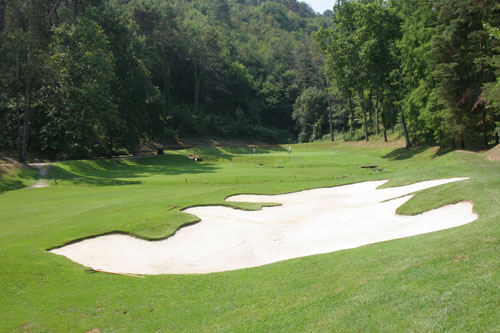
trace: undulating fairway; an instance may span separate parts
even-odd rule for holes
[[[317,143],[293,146],[291,155],[286,146],[262,147],[254,154],[247,148],[203,148],[171,152],[163,156],[140,159],[57,162],[49,167],[47,177],[50,187],[4,191],[0,195],[0,331],[212,331],[217,330],[242,331],[500,331],[500,298],[500,162],[488,161],[484,154],[465,152],[440,152],[433,148],[406,149],[371,145]],[[364,246],[354,249],[288,260],[259,267],[204,275],[155,275],[142,278],[96,273],[61,256],[46,251],[79,239],[118,231],[147,239],[161,239],[173,234],[181,225],[196,222],[196,217],[180,212],[183,208],[198,205],[230,205],[245,209],[260,209],[260,204],[223,201],[228,196],[241,193],[272,194],[372,180],[390,179],[385,187],[408,184],[423,180],[452,177],[470,177],[470,179],[421,191],[397,211],[402,214],[416,214],[451,203],[467,200],[472,202],[479,219],[464,226],[423,235]],[[36,174],[28,171],[19,181],[24,183],[35,182]],[[186,157],[187,153],[197,153],[205,159],[197,164]],[[375,169],[360,167],[375,164]]]

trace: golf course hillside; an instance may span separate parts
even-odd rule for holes
[[[0,0],[0,332],[432,332],[500,332],[500,3],[496,0],[33,0]]]
[[[4,163],[0,179],[0,332],[33,332],[270,331],[344,331],[349,332],[400,331],[499,331],[500,255],[500,162],[496,158],[498,147],[482,152],[421,147],[405,148],[400,140],[383,143],[381,137],[368,143],[322,142],[286,145],[213,145],[166,151],[156,157],[77,160],[26,165]]]

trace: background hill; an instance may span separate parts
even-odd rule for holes
[[[296,98],[312,83],[305,79],[314,75],[318,68],[305,68],[301,62],[303,51],[310,48],[310,34],[327,25],[327,19],[316,14],[307,4],[293,0],[265,1],[220,0],[172,1],[159,0],[65,1],[1,1],[0,12],[1,66],[0,130],[3,134],[0,140],[0,149],[15,148],[22,139],[25,119],[28,136],[27,150],[43,153],[48,157],[73,158],[112,154],[126,150],[132,153],[140,140],[162,140],[190,136],[214,136],[232,138],[248,138],[282,142],[296,137],[297,130],[291,116]]]
[[[463,148],[499,143],[500,125],[500,4],[492,0],[385,1],[371,0],[338,1],[322,15],[316,14],[307,4],[294,0],[170,0],[66,0],[0,0],[0,151],[19,151],[19,161],[25,161],[27,151],[49,158],[68,159],[134,153],[139,143],[160,142],[189,137],[217,138],[274,142],[313,141],[341,134],[344,140],[368,140],[374,135],[387,139],[387,132],[403,134],[406,146],[430,144]]]

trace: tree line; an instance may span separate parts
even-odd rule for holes
[[[241,0],[0,0],[0,151],[19,151],[20,159],[25,160],[27,150],[49,158],[67,159],[135,152],[137,145],[148,140],[164,141],[187,136],[213,136],[242,139],[247,138],[276,142],[292,140],[298,132],[291,117],[294,102],[307,85],[300,78],[305,76],[296,61],[303,40],[327,24],[326,18],[313,12],[309,6],[295,0],[264,1]]]
[[[317,14],[307,4],[294,0],[0,0],[0,151],[18,151],[20,160],[25,161],[27,151],[49,158],[67,159],[134,153],[139,144],[151,140],[163,141],[190,136],[212,136],[273,142],[310,141],[342,135],[345,140],[368,140],[371,135],[385,135],[389,131],[402,131],[407,145],[429,143],[456,145],[498,142],[500,98],[500,6],[495,0],[390,0],[339,0],[324,14]]]
[[[344,138],[369,140],[369,135],[383,133],[385,140],[388,129],[393,130],[396,125],[403,133],[407,148],[414,144],[437,144],[463,148],[467,145],[487,145],[492,142],[498,143],[498,135],[500,124],[500,3],[495,0],[438,0],[432,1],[410,0],[401,1],[365,0],[348,1],[338,0],[333,9],[331,26],[314,34],[326,61],[323,72],[330,83],[328,92],[335,101],[334,116],[349,118],[349,131]]]

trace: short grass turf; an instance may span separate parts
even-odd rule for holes
[[[289,155],[286,146],[259,148],[254,156],[249,149],[227,148],[203,148],[169,153],[159,157],[129,160],[72,161],[52,165],[47,176],[52,187],[4,191],[0,197],[0,331],[102,331],[323,331],[500,331],[500,163],[489,161],[484,154],[461,152],[441,152],[433,148],[408,149],[321,143],[293,146]],[[401,185],[423,180],[447,177],[471,177],[471,179],[422,191],[399,209],[400,213],[413,214],[462,200],[472,201],[479,219],[471,224],[434,233],[369,245],[353,249],[289,260],[260,267],[205,275],[162,275],[139,278],[90,272],[85,267],[46,251],[77,239],[118,231],[149,239],[165,238],[183,225],[196,221],[196,217],[179,212],[184,207],[203,204],[222,204],[228,195],[243,193],[279,193],[379,179],[389,179],[387,186]],[[198,164],[185,157],[187,153],[198,153],[205,159]],[[237,204],[240,209],[259,209],[259,204]],[[24,183],[31,183],[26,178],[37,176],[29,173],[22,175]],[[364,165],[376,165],[378,170],[360,168]]]

